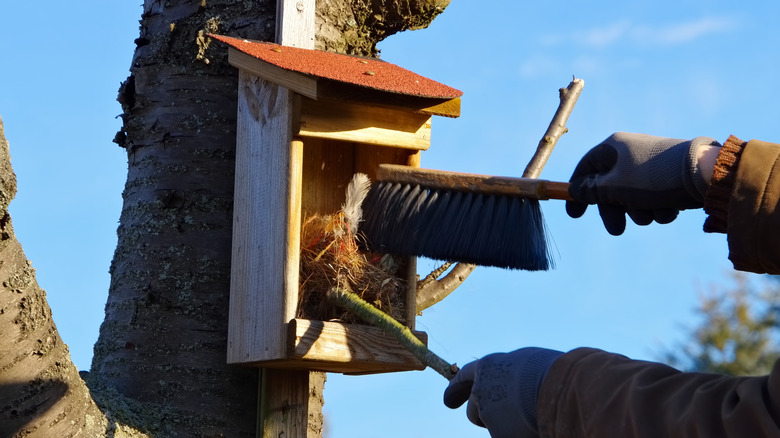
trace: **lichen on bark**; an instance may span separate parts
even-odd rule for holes
[[[378,54],[377,44],[384,39],[396,33],[406,30],[415,30],[428,27],[436,16],[443,12],[451,0],[318,0],[316,7],[316,22],[317,28],[316,49],[366,56],[374,56]]]

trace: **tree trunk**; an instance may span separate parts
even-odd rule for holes
[[[128,152],[128,171],[108,299],[88,381],[97,405],[110,417],[110,422],[96,409],[57,335],[43,292],[39,289],[11,229],[6,209],[15,188],[8,160],[0,160],[0,215],[3,297],[0,301],[0,385],[0,409],[4,428],[39,427],[69,418],[80,426],[93,421],[100,433],[88,432],[86,436],[114,433],[115,421],[157,436],[218,437],[255,436],[258,386],[258,370],[226,365],[227,312],[229,295],[235,140],[237,71],[226,63],[226,49],[209,41],[203,34],[211,32],[259,40],[274,40],[275,3],[267,1],[223,0],[145,0],[137,46],[127,80],[121,86],[118,99],[122,106],[124,127],[114,140]],[[318,0],[317,5],[317,48],[357,54],[375,54],[377,41],[400,30],[425,27],[445,7],[449,0]],[[33,391],[30,396],[18,397],[13,408],[3,396],[16,392],[16,388]],[[312,400],[322,400],[322,378],[312,378]],[[70,436],[38,430],[33,436]],[[11,337],[5,335],[12,325],[17,330]]]
[[[0,437],[29,435],[55,437],[84,436],[99,436],[107,432],[108,423],[91,398],[88,390],[71,360],[68,349],[60,337],[52,318],[45,293],[37,283],[32,265],[26,258],[15,236],[7,208],[16,193],[16,179],[10,163],[8,144],[4,136],[3,124],[0,119],[0,278],[3,282],[0,286]]]

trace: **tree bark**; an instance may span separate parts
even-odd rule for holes
[[[224,48],[211,44],[205,34],[209,32],[267,41],[274,40],[275,3],[270,1],[218,0],[145,0],[129,78],[121,85],[118,98],[123,110],[123,127],[113,140],[127,151],[128,171],[118,232],[118,243],[110,269],[111,280],[104,318],[87,381],[92,397],[68,357],[67,348],[58,336],[43,292],[35,283],[34,272],[13,235],[7,207],[16,189],[5,142],[0,140],[0,275],[4,280],[0,294],[0,427],[4,436],[19,432],[19,436],[141,436],[134,428],[154,436],[219,437],[255,437],[258,378],[257,370],[226,365],[235,143],[237,71],[228,65]],[[378,41],[400,30],[425,27],[446,6],[447,0],[323,0],[317,2],[318,48],[354,54],[375,54]],[[321,411],[324,374],[311,379],[310,411]],[[322,417],[312,416],[309,427],[321,434]]]
[[[236,98],[236,71],[227,64],[224,51],[211,49],[202,35],[207,32],[234,33],[240,29],[244,36],[266,40],[273,37],[273,5],[225,0],[198,1],[184,0],[162,2],[146,0],[130,76],[120,89],[124,126],[116,140],[128,153],[128,172],[118,233],[118,243],[110,269],[111,279],[105,317],[95,348],[90,383],[109,397],[99,400],[104,408],[118,413],[126,423],[166,436],[254,436],[257,383],[257,370],[227,366],[226,345],[232,216]]]
[[[318,0],[316,5],[317,13],[317,34],[316,49],[367,56],[377,56],[376,44],[391,35],[406,30],[415,30],[427,27],[437,15],[444,11],[451,0]]]
[[[7,206],[16,195],[16,177],[11,167],[8,144],[4,136],[3,124],[0,118],[0,278],[2,282],[0,286],[0,436],[45,436],[49,437],[88,436],[100,436],[112,427],[93,401],[85,384],[71,360],[68,349],[59,335],[46,300],[46,294],[37,283],[31,262],[26,258],[15,236]]]

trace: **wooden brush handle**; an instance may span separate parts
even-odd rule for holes
[[[484,175],[428,169],[413,168],[408,166],[387,164],[381,164],[377,170],[376,181],[389,181],[410,184],[416,184],[431,189],[439,189],[478,192],[484,194],[516,196],[540,200],[554,199],[563,200],[573,200],[568,192],[569,183],[527,178],[520,178]]]

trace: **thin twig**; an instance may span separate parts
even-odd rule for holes
[[[527,166],[523,174],[524,178],[538,178],[554,148],[561,136],[567,132],[566,124],[573,109],[584,86],[584,80],[580,79],[574,78],[568,86],[559,90],[560,104],[547,130],[537,146],[536,152]]]
[[[381,329],[386,333],[394,337],[408,350],[424,364],[437,372],[449,380],[453,378],[458,369],[455,364],[451,364],[429,350],[426,345],[415,336],[410,329],[359,297],[359,296],[343,287],[335,287],[328,292],[327,298],[330,303],[346,309],[350,311],[365,321]]]
[[[433,283],[452,266],[453,262],[449,261],[442,264],[442,265],[435,269],[423,279],[417,282],[417,290],[423,289],[430,284]]]

